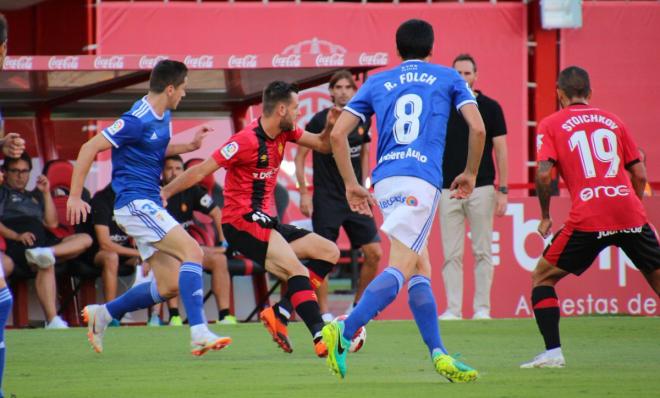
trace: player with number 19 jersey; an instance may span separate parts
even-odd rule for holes
[[[589,105],[573,104],[542,120],[539,125],[537,139],[538,161],[549,161],[554,163],[567,185],[572,201],[571,211],[565,225],[573,229],[583,231],[606,231],[619,230],[642,226],[648,222],[642,203],[635,193],[628,175],[625,170],[639,161],[639,151],[621,120],[613,114]]]
[[[417,60],[408,60],[396,67],[373,76],[368,79],[344,109],[361,118],[363,123],[375,113],[377,118],[378,139],[377,154],[377,165],[373,173],[374,184],[385,178],[395,176],[408,176],[420,178],[441,190],[443,182],[442,171],[442,161],[446,137],[446,128],[451,106],[459,109],[464,105],[476,101],[466,82],[454,69]]]

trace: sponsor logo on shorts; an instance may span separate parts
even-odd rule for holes
[[[114,135],[120,131],[122,130],[125,125],[125,124],[124,120],[120,119],[118,119],[110,126],[105,130],[111,135]]]
[[[643,227],[641,226],[637,227],[619,230],[605,231],[600,231],[599,230],[597,239],[601,239],[610,236],[618,234],[637,234],[642,232]]]
[[[579,194],[581,200],[585,202],[595,198],[598,199],[604,197],[609,197],[609,198],[621,196],[629,196],[631,191],[629,187],[625,185],[620,185],[618,186],[607,186],[587,187],[581,190]]]
[[[381,209],[385,209],[391,207],[397,206],[401,204],[405,204],[407,206],[414,207],[418,206],[419,202],[417,198],[411,195],[398,194],[385,199],[380,201],[379,205]]]
[[[228,160],[232,158],[237,152],[239,148],[239,145],[235,142],[231,142],[227,144],[220,151],[223,157]]]

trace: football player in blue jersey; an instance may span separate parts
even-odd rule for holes
[[[158,63],[151,72],[148,94],[137,102],[113,124],[91,139],[82,146],[73,173],[71,191],[67,206],[67,217],[73,223],[84,221],[90,210],[89,205],[80,199],[84,180],[96,155],[103,150],[112,149],[112,188],[116,194],[114,213],[117,224],[129,235],[133,237],[143,260],[147,261],[153,270],[155,278],[152,282],[136,285],[121,296],[103,305],[90,305],[84,308],[84,317],[88,323],[88,337],[96,353],[103,350],[103,335],[108,324],[114,319],[121,319],[125,313],[148,307],[179,294],[184,304],[191,329],[191,353],[198,356],[210,350],[218,350],[231,343],[231,338],[217,336],[208,329],[203,311],[202,248],[164,208],[160,194],[160,179],[165,157],[198,149],[209,129],[204,127],[197,133],[194,140],[187,144],[171,144],[170,110],[174,110],[185,95],[188,69],[182,62],[165,60]]]
[[[369,78],[345,107],[334,128],[331,137],[334,156],[346,187],[346,195],[352,210],[371,216],[370,204],[378,204],[385,219],[380,229],[389,235],[391,243],[389,266],[369,284],[357,306],[344,321],[335,321],[323,328],[323,337],[328,349],[327,362],[333,372],[343,378],[346,373],[346,355],[354,333],[372,319],[395,299],[404,282],[408,280],[409,305],[423,339],[429,350],[436,371],[454,383],[477,380],[477,371],[449,355],[442,344],[437,318],[437,309],[430,283],[431,270],[426,244],[436,211],[442,186],[442,163],[448,117],[452,106],[461,112],[469,127],[469,150],[466,168],[451,184],[452,197],[466,198],[473,190],[485,140],[485,128],[474,97],[466,83],[454,69],[429,63],[434,40],[433,28],[428,22],[413,19],[405,22],[398,29],[396,35],[397,51],[403,61],[400,65]],[[375,200],[356,178],[351,164],[347,136],[358,124],[370,118],[376,114],[378,132],[377,165],[373,173]]]

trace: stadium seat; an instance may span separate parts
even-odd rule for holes
[[[81,325],[79,314],[84,305],[96,301],[95,281],[100,275],[100,271],[91,264],[87,264],[79,259],[73,259],[66,262],[63,267],[66,271],[64,275],[58,275],[58,281],[60,296],[60,308],[59,313],[64,315],[70,325]],[[66,221],[66,206],[69,195],[73,168],[73,164],[67,160],[57,159],[49,161],[44,165],[43,174],[49,179],[51,191],[59,220],[59,225],[49,230],[60,240],[77,232],[75,227]],[[92,197],[85,188],[82,197],[88,203]]]

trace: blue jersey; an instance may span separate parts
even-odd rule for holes
[[[443,181],[442,172],[442,164],[446,134],[446,129],[451,107],[458,109],[468,103],[477,103],[466,82],[454,69],[417,60],[406,61],[394,68],[374,75],[367,80],[344,109],[358,116],[364,122],[375,113],[377,118],[378,139],[377,152],[377,165],[373,173],[374,184],[385,178],[393,176],[409,176],[421,178],[441,190]]]
[[[126,205],[133,200],[148,199],[162,205],[160,194],[160,179],[163,167],[166,149],[171,138],[170,111],[166,111],[162,116],[157,115],[144,97],[133,105],[130,111],[125,113],[109,127],[103,130],[102,134],[112,143],[112,187],[116,195],[114,208],[118,209]]]

